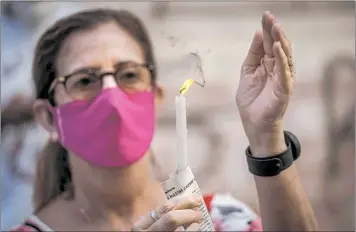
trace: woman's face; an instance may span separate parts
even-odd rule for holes
[[[94,69],[96,73],[102,73],[115,72],[118,70],[132,70],[135,65],[141,65],[146,63],[144,56],[144,52],[139,43],[134,39],[123,29],[113,22],[100,25],[93,29],[76,32],[70,35],[64,43],[59,53],[56,65],[57,76],[64,76],[75,73],[79,70]],[[89,83],[88,81],[83,79],[87,75],[80,74],[69,77],[65,85],[61,83],[55,85],[53,93],[55,103],[57,107],[88,96],[87,95],[77,94],[79,90]],[[56,126],[50,113],[49,106],[47,100],[37,100],[34,107],[38,120],[50,134],[52,141],[58,140],[58,135]],[[149,70],[145,68],[144,78],[137,80],[130,78],[120,78],[119,85],[125,92],[136,91],[146,91],[152,88],[151,78]],[[112,75],[105,75],[102,79],[101,86],[99,83],[99,89],[114,87],[118,85],[118,78]],[[160,100],[162,96],[162,92],[160,88],[156,88],[156,100]],[[99,92],[94,93],[99,95]]]
[[[99,26],[92,30],[78,32],[71,35],[64,44],[59,54],[56,65],[58,75],[63,76],[74,73],[78,70],[97,69],[97,73],[110,72],[115,72],[117,66],[128,62],[134,64],[145,64],[144,53],[139,44],[124,30],[114,23],[106,23]],[[79,89],[77,83],[80,78],[82,78],[86,75],[80,74],[68,78],[66,88],[61,84],[56,85],[54,93],[54,98],[57,105],[61,105],[72,101],[82,94],[74,94],[73,88]],[[138,88],[143,91],[151,88],[150,76],[147,69],[147,72],[142,82],[134,82],[131,87]],[[116,86],[117,84],[113,76],[107,74],[102,80],[103,88]],[[85,79],[82,85],[86,84]]]

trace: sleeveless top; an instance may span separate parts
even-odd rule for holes
[[[260,219],[255,212],[254,212],[245,204],[239,201],[234,198],[229,194],[209,194],[204,196],[204,200],[206,204],[213,221],[216,232],[223,231],[243,231],[247,232],[252,231],[262,231],[262,227]],[[45,224],[36,216],[32,215],[21,225],[14,228],[9,231],[16,232],[45,232],[54,232],[51,228]]]

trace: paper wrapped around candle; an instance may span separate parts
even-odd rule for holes
[[[184,195],[196,195],[203,198],[199,188],[198,184],[192,171],[188,165],[186,168],[175,174],[170,176],[170,178],[161,184],[168,200]],[[205,204],[203,204],[198,208],[204,216],[204,220],[200,224],[200,231],[215,231],[211,217],[207,208]],[[185,231],[183,227],[179,227],[176,231]]]
[[[184,169],[188,166],[187,142],[187,126],[186,105],[186,101],[185,96],[181,95],[176,97],[175,101],[176,107],[176,121],[177,143],[177,157],[176,161],[177,165],[176,169],[176,173],[178,173]]]

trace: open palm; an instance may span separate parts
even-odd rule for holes
[[[271,130],[282,122],[283,117],[294,88],[294,66],[292,60],[291,46],[282,29],[276,22],[274,17],[270,12],[265,12],[262,19],[262,31],[256,32],[247,56],[241,69],[241,77],[236,95],[236,101],[242,120],[247,135],[267,130]]]

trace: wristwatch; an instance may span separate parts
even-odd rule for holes
[[[275,176],[279,174],[284,170],[291,166],[295,160],[297,160],[300,155],[301,151],[301,146],[299,141],[297,137],[292,133],[288,131],[284,131],[284,135],[287,147],[287,150],[279,154],[274,156],[261,158],[255,157],[251,154],[250,146],[245,150],[248,166],[251,173],[257,176]]]

